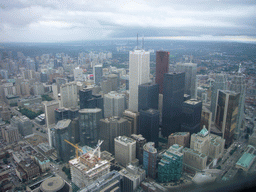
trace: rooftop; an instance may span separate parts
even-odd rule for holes
[[[96,113],[101,112],[101,109],[99,108],[87,108],[79,110],[79,113]]]
[[[239,165],[246,168],[249,168],[251,164],[254,160],[256,156],[252,154],[245,152],[241,157],[236,164],[237,165]]]
[[[66,128],[70,125],[71,121],[70,119],[66,119],[62,120],[58,121],[58,122],[55,127],[55,129],[62,129]]]
[[[133,139],[125,136],[119,136],[115,138],[115,140],[120,141],[126,143],[130,143],[137,142]]]

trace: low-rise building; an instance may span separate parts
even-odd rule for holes
[[[21,180],[24,178],[27,180],[33,179],[32,178],[37,176],[41,174],[40,173],[39,166],[37,165],[32,161],[27,162],[25,161],[21,161],[18,165],[19,168],[16,169],[16,174],[17,172],[21,172],[21,173],[17,175]],[[25,172],[25,177],[24,175]],[[19,176],[20,174],[20,178]]]
[[[184,147],[189,147],[190,135],[190,133],[188,132],[174,132],[176,133],[171,133],[173,134],[169,135],[168,140],[168,145],[169,147],[175,144],[182,145]]]
[[[41,172],[45,172],[50,169],[50,160],[48,159],[40,153],[37,153],[32,156],[37,165],[40,167]]]
[[[247,172],[248,171],[255,160],[256,158],[255,152],[256,150],[253,146],[249,145],[248,145],[246,150],[240,158],[236,164],[236,166],[235,167],[239,169],[239,168]]]

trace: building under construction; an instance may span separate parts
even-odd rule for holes
[[[164,182],[176,181],[180,179],[182,171],[183,155],[182,153],[176,150],[174,150],[172,149],[176,147],[179,148],[179,145],[176,144],[171,147],[164,153],[162,158],[158,164],[158,178],[159,182],[163,183]]]
[[[72,182],[81,189],[91,184],[95,181],[100,177],[110,172],[110,163],[106,160],[101,160],[98,156],[91,154],[93,153],[87,152],[89,153],[84,154],[79,157],[69,161],[70,169],[71,167],[71,172]]]

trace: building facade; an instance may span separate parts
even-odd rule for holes
[[[104,95],[104,116],[105,118],[115,116],[121,117],[125,109],[125,96],[114,91],[112,91],[107,94]]]
[[[150,53],[143,50],[133,50],[135,51],[130,51],[129,56],[129,104],[129,110],[131,110],[137,112],[138,110],[138,86],[142,84],[150,82],[149,73],[150,75]]]
[[[174,145],[175,144],[181,145],[181,146],[185,147],[189,147],[190,143],[190,133],[188,132],[174,132],[176,133],[171,133],[173,134],[169,135],[168,140],[168,145],[169,147]]]
[[[163,90],[164,74],[169,72],[169,55],[170,53],[166,51],[157,51],[156,54],[156,82],[159,86],[159,93],[162,94],[163,94]]]
[[[157,151],[155,147],[153,142],[147,142],[143,147],[143,167],[146,171],[147,176],[154,179],[156,178],[157,160]]]
[[[190,95],[192,99],[197,99],[197,87],[196,82],[197,64],[193,63],[180,63],[176,65],[176,67],[178,72],[185,72],[185,86],[184,93]]]
[[[180,132],[180,128],[182,119],[182,109],[184,93],[185,81],[185,73],[167,73],[169,74],[164,74],[164,80],[163,101],[162,122],[162,134],[164,137],[168,137],[171,133],[178,132]]]
[[[146,110],[151,108],[154,109],[158,110],[159,90],[159,85],[157,84],[146,83],[144,84],[139,85],[138,90],[138,111],[142,110]]]
[[[69,82],[71,83],[67,83],[60,86],[61,102],[61,106],[64,107],[68,108],[69,107],[76,107],[78,104],[77,87],[77,86],[76,82]]]
[[[96,109],[83,109],[79,110],[79,118],[80,136],[80,144],[81,146],[85,145],[94,146],[97,144],[99,137],[99,133],[100,125],[99,127],[100,119],[102,119],[102,110],[98,108],[94,108]]]

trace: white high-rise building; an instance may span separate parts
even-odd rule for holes
[[[177,65],[177,71],[181,72],[185,72],[185,88],[184,93],[190,95],[192,99],[197,99],[197,88],[196,84],[197,80],[196,78],[197,68],[197,64],[193,63],[180,63],[178,64]]]
[[[46,101],[43,103],[45,107],[45,113],[46,123],[48,131],[48,138],[49,146],[52,147],[51,131],[50,130],[51,126],[55,124],[55,114],[54,110],[57,108],[59,108],[59,101],[55,100],[51,101]]]
[[[76,82],[69,82],[71,83],[67,83],[63,85],[62,84],[60,88],[61,100],[61,107],[69,108],[70,107],[76,107],[78,104],[77,87],[77,86]]]
[[[107,94],[104,95],[104,116],[105,118],[114,116],[118,116],[121,117],[125,109],[125,98],[123,94],[120,94],[114,91],[112,91]]]
[[[138,86],[142,84],[150,82],[150,76],[149,78],[150,72],[150,52],[146,52],[145,50],[133,50],[135,51],[130,51],[129,56],[129,105],[129,110],[136,111],[137,113],[138,109]]]
[[[83,69],[79,67],[76,67],[74,70],[74,81],[82,81],[80,82],[86,81],[86,75],[84,73]]]

